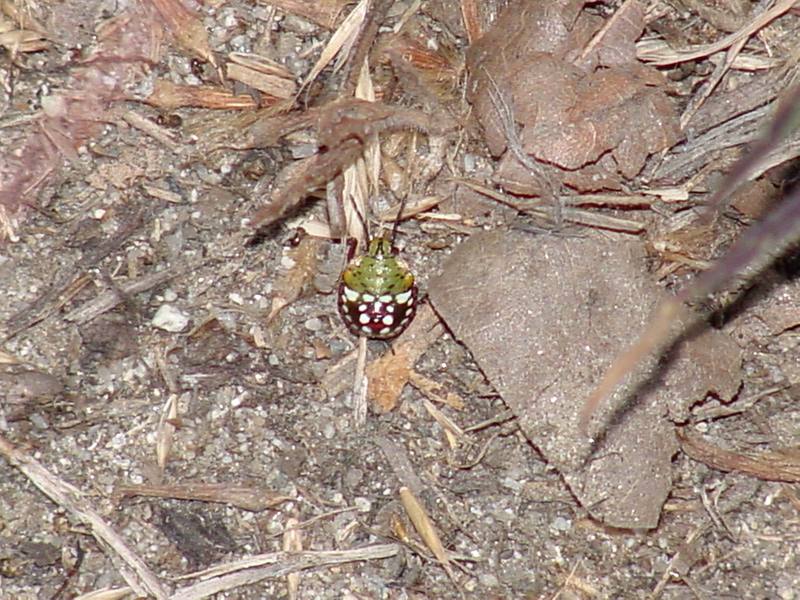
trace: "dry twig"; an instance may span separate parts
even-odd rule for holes
[[[27,453],[15,447],[4,438],[0,436],[0,452],[9,463],[18,469],[37,487],[54,502],[70,513],[75,518],[86,525],[99,543],[111,551],[111,559],[118,563],[119,572],[140,597],[148,595],[161,600],[166,600],[168,592],[159,579],[144,562],[127,544],[124,540],[91,506],[91,502],[78,489],[58,478]]]

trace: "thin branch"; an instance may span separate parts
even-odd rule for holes
[[[31,456],[14,446],[0,435],[0,452],[8,462],[22,473],[47,496],[77,519],[89,527],[93,535],[100,544],[113,552],[112,560],[116,557],[122,560],[124,564],[118,564],[119,571],[128,584],[140,596],[151,596],[161,600],[167,600],[168,593],[157,576],[100,515],[97,511],[92,508],[89,499],[83,495],[81,491],[54,475]]]

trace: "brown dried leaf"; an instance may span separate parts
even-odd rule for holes
[[[393,355],[388,353],[368,365],[366,369],[366,374],[369,381],[368,394],[374,410],[379,413],[386,413],[396,408],[401,393],[409,379],[413,365],[407,351],[399,350]]]
[[[208,40],[208,35],[200,17],[194,12],[188,9],[181,0],[149,0],[160,16],[163,24],[167,27],[178,42],[186,49],[199,58],[214,65],[216,62]]]
[[[586,46],[582,51],[575,64],[586,70],[592,70],[599,66],[618,66],[627,65],[636,61],[636,51],[635,42],[641,35],[645,27],[644,12],[644,7],[639,0],[627,0],[612,16]]]
[[[293,163],[286,167],[275,184],[270,203],[255,214],[252,220],[254,226],[264,225],[278,221],[299,205],[309,192],[324,185],[338,175],[361,155],[365,146],[373,136],[384,131],[400,129],[410,129],[436,134],[442,134],[454,128],[456,123],[447,115],[430,115],[418,110],[404,109],[380,103],[356,99],[346,99],[328,104],[318,112],[317,137],[323,151],[311,157]],[[262,140],[271,141],[288,130],[302,127],[309,121],[308,117],[301,115],[291,122],[291,126],[281,127],[279,118],[256,124],[258,128],[251,131],[248,140],[249,144],[258,136]]]
[[[524,151],[535,159],[555,166],[554,175],[562,183],[584,191],[596,191],[602,187],[619,188],[619,178],[631,178],[640,172],[647,157],[676,143],[682,137],[673,105],[663,90],[664,80],[656,70],[637,62],[634,44],[643,27],[641,2],[630,0],[606,23],[580,9],[583,3],[562,1],[555,3],[525,4],[526,10],[520,11],[520,2],[512,3],[500,17],[492,30],[469,50],[468,64],[474,80],[469,96],[491,152],[499,157],[506,149],[506,136],[491,95],[497,88],[506,98],[513,98],[512,110],[516,121],[522,125],[521,138]],[[513,171],[517,189],[538,185],[534,177],[512,164],[520,162],[507,152],[499,169],[504,183]]]
[[[280,274],[273,288],[272,308],[267,318],[267,322],[271,322],[283,308],[303,295],[310,287],[317,269],[318,251],[322,242],[317,238],[305,235],[297,246],[286,251],[286,257],[292,262],[291,266]]]
[[[152,18],[134,3],[129,10],[102,23],[95,45],[81,67],[72,70],[66,87],[42,103],[48,106],[39,120],[39,125],[21,146],[0,155],[0,236],[13,237],[14,220],[21,204],[31,201],[40,187],[61,168],[64,156],[71,158],[77,157],[77,150],[102,129],[110,118],[107,113],[112,102],[127,95],[125,90],[143,77],[142,65],[146,61],[159,62],[159,37],[153,30]]]
[[[431,49],[423,38],[399,35],[393,37],[383,50],[397,73],[404,88],[411,93],[423,99],[430,99],[437,103],[445,103],[454,101],[461,95],[458,86],[464,67],[463,60],[457,50],[442,43],[435,49]]]
[[[414,364],[427,349],[444,332],[436,315],[427,304],[422,304],[415,318],[404,333],[393,343],[390,350],[367,366],[366,373],[369,381],[368,394],[373,408],[376,412],[383,413],[393,410],[397,406],[401,392],[412,374]]]
[[[297,131],[315,126],[318,122],[321,108],[312,108],[306,111],[289,113],[276,116],[272,115],[260,118],[244,129],[239,135],[243,140],[240,148],[262,148],[275,145],[284,136]]]
[[[460,0],[461,12],[465,30],[467,34],[467,38],[470,44],[479,39],[482,35],[482,28],[479,10],[479,3],[475,0]]]

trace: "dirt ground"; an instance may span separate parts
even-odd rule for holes
[[[513,88],[518,77],[485,46],[467,48],[474,33],[489,30],[502,5],[454,1],[391,2],[382,20],[370,65],[380,100],[418,112],[392,113],[384,121],[413,123],[382,134],[382,192],[366,202],[371,227],[404,196],[418,212],[400,224],[396,243],[444,322],[425,304],[399,342],[368,341],[366,362],[405,356],[404,339],[417,354],[408,371],[377,371],[391,385],[411,379],[398,398],[369,396],[367,417],[355,378],[358,344],[338,316],[335,290],[347,249],[329,234],[325,182],[306,172],[299,181],[314,192],[282,197],[292,164],[313,157],[323,133],[303,121],[296,129],[255,131],[255,102],[268,112],[289,84],[304,81],[352,6],[340,2],[274,3],[216,0],[197,7],[214,59],[201,61],[197,32],[151,16],[159,2],[3,2],[6,30],[32,32],[25,50],[0,34],[0,192],[8,210],[0,256],[0,598],[137,597],[201,598],[741,598],[800,600],[800,289],[796,256],[790,253],[746,285],[707,300],[715,342],[705,352],[712,366],[667,375],[622,446],[595,447],[589,462],[630,453],[625,479],[605,472],[600,491],[591,492],[573,445],[546,436],[574,435],[586,388],[634,338],[654,300],[641,290],[675,290],[716,259],[792,177],[782,160],[735,199],[715,233],[687,228],[688,217],[769,119],[768,106],[791,78],[800,18],[787,9],[753,28],[723,74],[725,50],[677,64],[647,64],[664,82],[641,70],[623,82],[648,109],[619,109],[657,127],[618,123],[628,134],[588,150],[577,119],[568,142],[539,146],[521,134],[524,151],[554,167],[532,191],[501,122],[499,100],[471,89],[464,65],[484,68],[517,115],[511,122],[549,136],[546,110],[526,114],[523,105],[545,100]],[[636,3],[644,17],[644,37],[695,48],[748,29],[765,3],[651,2],[550,3],[587,16],[593,28]],[[225,81],[233,96],[154,94],[159,82],[222,88],[211,61],[226,62],[235,51],[272,58],[291,74],[273,99],[263,88]],[[515,278],[509,265],[527,249],[542,256],[603,246],[606,255],[586,256],[591,275],[634,291],[605,308],[590,277],[561,260],[547,273]],[[340,72],[327,64],[292,114],[306,114],[334,99],[348,80],[347,64]],[[399,488],[408,488],[424,508],[450,559],[419,534]],[[634,520],[613,510],[630,485],[654,489]],[[561,401],[545,415],[531,409],[555,373]],[[721,80],[692,122],[679,119],[718,72]],[[642,56],[641,38],[617,23],[618,49]],[[251,223],[270,200],[287,210],[256,232]],[[554,210],[530,198],[555,194],[585,198]],[[612,249],[634,245],[636,275],[627,274]],[[596,336],[602,350],[590,365],[576,352]],[[468,239],[486,230],[492,241],[469,253]],[[396,47],[394,26],[423,44]],[[550,355],[551,343],[571,337],[565,356]],[[746,85],[748,98],[764,93],[762,104],[730,99]],[[506,368],[532,360],[521,382]],[[742,102],[742,115],[719,116],[731,102]],[[230,565],[229,579],[198,571]],[[14,9],[30,12],[39,23],[23,25]],[[582,165],[567,164],[578,147],[587,151]],[[440,75],[438,88],[411,67]],[[704,381],[702,390],[684,387],[689,378]],[[703,154],[716,136],[729,141]],[[403,70],[396,56],[416,57]],[[353,141],[342,134],[341,157]],[[236,563],[258,554],[257,566]],[[480,319],[504,305],[493,322]],[[642,130],[637,147],[623,147]],[[107,86],[99,74],[124,82]]]

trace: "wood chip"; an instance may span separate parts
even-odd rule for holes
[[[703,463],[712,468],[723,471],[737,471],[764,480],[773,481],[800,482],[800,450],[795,448],[756,454],[745,454],[723,449],[707,441],[702,437],[691,432],[686,428],[676,430],[682,450],[693,459]]]

